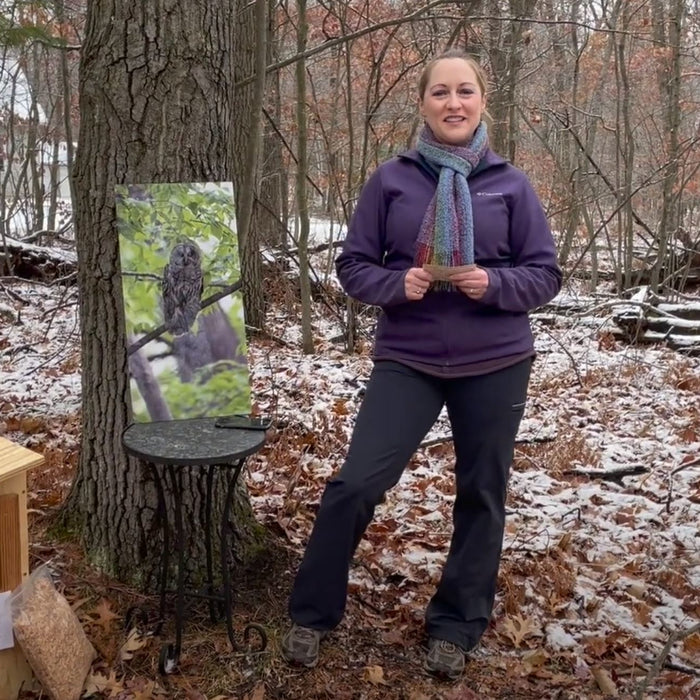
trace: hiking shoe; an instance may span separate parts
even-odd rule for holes
[[[315,667],[318,663],[319,649],[320,642],[327,635],[326,631],[317,630],[293,624],[291,628],[284,636],[281,643],[281,653],[284,659],[290,664],[299,665],[309,668]]]
[[[428,644],[428,652],[425,664],[426,670],[434,675],[447,677],[451,680],[457,680],[462,674],[465,667],[465,654],[461,648],[451,642],[434,638],[430,638]]]

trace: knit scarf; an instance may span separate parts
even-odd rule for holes
[[[429,126],[425,125],[419,137],[417,149],[433,168],[439,169],[439,180],[437,188],[424,216],[417,240],[414,262],[417,267],[427,264],[456,266],[474,263],[474,228],[470,193],[467,178],[488,149],[488,135],[486,125],[481,121],[469,144],[465,146],[454,146],[438,142]],[[436,285],[442,288],[451,288],[450,283]]]

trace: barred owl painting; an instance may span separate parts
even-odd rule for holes
[[[185,334],[190,330],[201,307],[201,297],[203,289],[203,275],[201,265],[201,254],[199,249],[191,240],[177,244],[171,251],[169,261],[164,267],[162,282],[162,299],[164,322],[168,330],[175,336]]]

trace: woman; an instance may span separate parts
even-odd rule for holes
[[[343,467],[326,486],[320,508],[290,599],[291,628],[282,640],[282,654],[289,662],[310,667],[317,664],[320,640],[339,623],[344,613],[350,560],[385,491],[397,483],[408,461],[446,404],[453,434],[456,484],[452,541],[438,587],[425,613],[428,648],[426,668],[435,674],[457,679],[465,667],[465,655],[476,645],[487,626],[492,611],[504,529],[506,488],[516,434],[524,409],[534,347],[527,312],[552,299],[562,285],[555,247],[542,207],[525,175],[490,150],[485,122],[485,79],[477,63],[453,48],[427,64],[419,82],[419,107],[425,123],[416,148],[381,165],[364,186],[336,267],[340,281],[349,296],[382,308],[376,331],[373,368]]]

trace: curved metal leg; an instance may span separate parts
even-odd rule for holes
[[[232,619],[232,600],[229,561],[229,550],[232,545],[231,530],[229,523],[231,507],[236,484],[244,463],[244,458],[237,463],[233,469],[229,469],[230,475],[228,481],[222,518],[220,538],[221,542],[221,563],[226,626],[230,643],[234,651],[239,652],[248,651],[250,647],[250,639],[251,631],[256,632],[260,638],[260,647],[258,651],[264,650],[267,645],[267,636],[261,625],[249,624],[244,628],[244,647],[236,642]]]
[[[168,573],[170,556],[170,528],[166,505],[163,483],[157,466],[149,462],[149,466],[153,474],[157,493],[157,511],[156,515],[163,537],[163,548],[161,558],[160,585],[160,594],[158,620],[154,632],[158,637],[161,633],[165,618],[165,611]]]
[[[179,661],[179,652],[175,650],[175,645],[167,643],[162,646],[159,657],[159,665],[158,665],[160,674],[165,675],[170,674],[176,671]]]
[[[175,617],[176,637],[174,645],[165,645],[161,652],[161,659],[165,656],[168,663],[172,670],[165,672],[172,672],[178,664],[182,641],[184,609],[184,585],[185,573],[184,548],[185,550],[182,504],[182,469],[176,469],[173,465],[168,465],[167,469],[171,484],[175,508],[175,525],[176,531],[178,558],[177,587]]]
[[[228,636],[232,647],[236,651],[243,651],[236,641],[232,621],[232,600],[228,553],[231,545],[231,532],[229,524],[231,505],[236,483],[242,467],[242,460],[237,463],[233,469],[226,471],[229,475],[226,492],[220,534],[220,545],[221,573],[223,585],[224,613]]]
[[[206,588],[211,622],[215,623],[220,619],[220,615],[217,609],[215,598],[213,570],[213,551],[211,531],[212,531],[212,504],[213,482],[215,470],[215,465],[207,465],[206,484],[205,519],[205,538],[206,560],[207,575]]]

